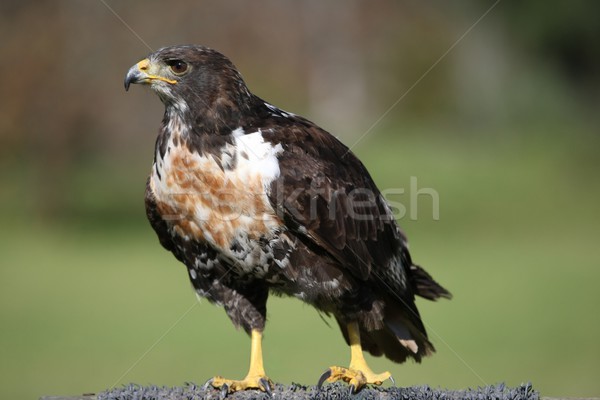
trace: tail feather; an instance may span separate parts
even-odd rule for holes
[[[402,303],[387,301],[384,322],[386,329],[395,339],[397,347],[401,347],[409,357],[413,358],[415,361],[420,362],[423,356],[427,356],[433,353],[435,349],[433,345],[428,339],[426,331],[414,302],[406,300]]]
[[[440,298],[452,299],[452,296],[450,292],[435,281],[430,274],[421,267],[417,265],[411,265],[409,271],[409,275],[412,286],[416,294],[426,299],[434,301]]]
[[[374,331],[366,332],[365,335],[375,342],[379,351],[379,354],[384,355],[389,359],[400,364],[405,361],[414,354],[404,346],[400,344],[398,340],[390,330],[386,329],[381,329]],[[376,355],[371,351],[369,352],[373,355]]]
[[[403,363],[409,358],[413,359],[417,362],[421,361],[422,357],[432,354],[435,350],[432,344],[422,335],[419,334],[402,337],[410,337],[410,339],[402,339],[398,337],[394,331],[390,328],[390,324],[386,323],[386,327],[382,329],[370,331],[361,331],[361,343],[364,351],[368,351],[371,355],[376,356],[385,355],[386,358],[398,363]]]
[[[360,325],[361,342],[362,348],[375,356],[385,355],[389,359],[400,364],[410,358],[419,363],[424,356],[428,356],[435,352],[435,348],[429,340],[424,326],[414,301],[414,294],[433,301],[442,298],[452,298],[450,292],[436,282],[424,269],[407,259],[407,264],[410,265],[408,272],[409,290],[399,296],[389,293],[381,299],[383,305],[377,319],[383,323],[362,326],[364,322]],[[347,327],[336,317],[347,343],[348,339]]]
[[[401,363],[412,357],[417,363],[425,356],[432,354],[435,350],[433,344],[428,340],[426,332],[413,301],[401,302],[395,299],[387,299],[382,327],[374,330],[367,330],[364,326],[360,326],[361,342],[362,349],[375,356],[385,356],[394,362]],[[348,344],[348,335],[346,325],[336,318],[344,337]]]

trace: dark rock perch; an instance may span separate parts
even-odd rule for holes
[[[540,400],[539,393],[533,389],[530,383],[513,388],[507,387],[503,384],[493,385],[474,389],[458,390],[435,389],[428,386],[377,388],[366,388],[355,394],[349,394],[349,387],[341,382],[324,386],[319,392],[315,386],[305,386],[294,384],[287,386],[276,383],[271,400],[342,400],[346,399],[359,400],[456,400]],[[194,384],[187,384],[182,387],[171,387],[145,386],[130,384],[123,387],[111,389],[94,396],[85,396],[69,398],[47,397],[40,400],[77,400],[81,399],[90,400],[221,400],[221,394],[219,390],[211,388],[206,389]],[[250,390],[231,394],[226,397],[231,400],[270,400],[269,396],[264,392]]]

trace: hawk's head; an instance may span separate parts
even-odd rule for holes
[[[251,96],[240,74],[230,60],[219,52],[203,46],[193,45],[166,47],[153,53],[130,68],[124,82],[126,91],[132,83],[146,84],[156,92],[169,111],[175,111],[195,119],[199,117],[204,118],[213,115],[220,118],[227,118],[240,113]]]

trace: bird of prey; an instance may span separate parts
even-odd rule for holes
[[[161,244],[186,266],[192,284],[197,294],[222,307],[236,327],[242,327],[251,337],[251,359],[246,378],[237,381],[216,376],[207,382],[225,394],[240,390],[257,389],[270,392],[273,384],[264,371],[262,353],[262,334],[265,327],[267,298],[270,293],[298,298],[336,320],[351,351],[349,367],[332,366],[322,374],[318,384],[340,380],[349,383],[351,393],[369,384],[380,384],[391,376],[389,372],[375,373],[367,365],[362,351],[400,363],[410,358],[418,362],[434,351],[415,304],[415,295],[434,300],[451,295],[424,270],[412,262],[406,238],[398,226],[388,205],[361,161],[339,140],[309,120],[276,107],[250,92],[239,72],[229,59],[215,50],[199,45],[163,47],[131,67],[125,77],[125,89],[132,84],[148,85],[164,103],[165,109],[155,148],[153,165],[146,186],[145,201],[147,216]]]

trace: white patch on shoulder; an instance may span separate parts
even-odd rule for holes
[[[244,129],[241,127],[239,127],[232,131],[232,135],[235,137],[239,137],[244,135],[245,133]]]
[[[245,175],[259,175],[263,181],[263,185],[268,188],[271,182],[280,175],[279,163],[277,157],[284,150],[280,143],[274,145],[269,142],[265,142],[260,129],[256,132],[244,135],[239,133],[243,129],[239,128],[233,131],[235,143],[238,164],[235,173]]]

